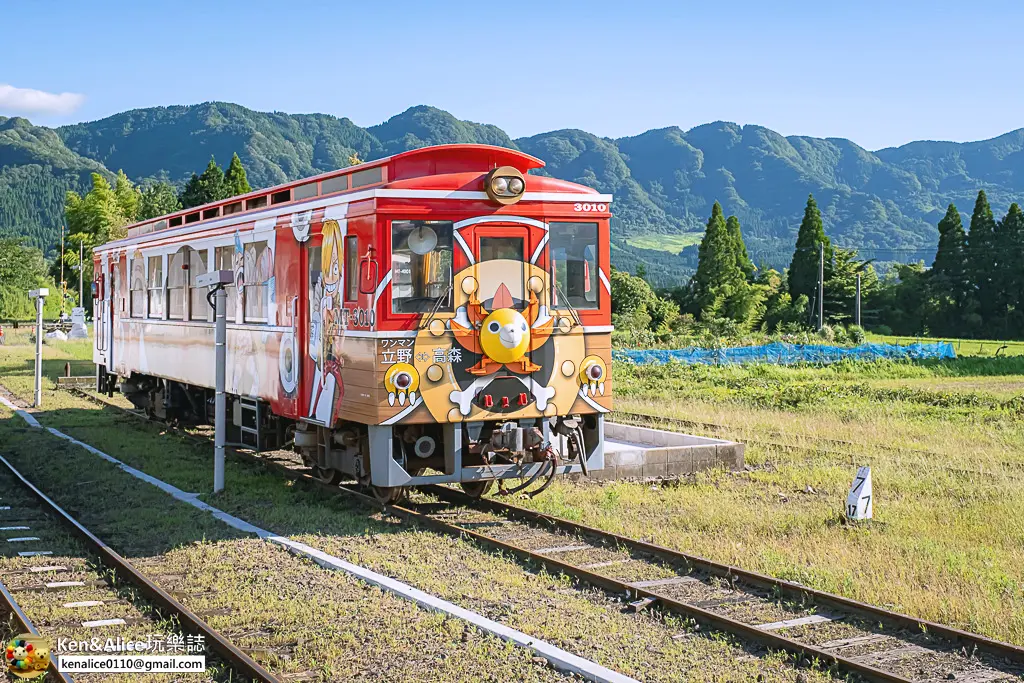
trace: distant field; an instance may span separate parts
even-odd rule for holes
[[[870,342],[898,344],[904,345],[915,342],[920,342],[924,343],[946,341],[951,342],[958,356],[996,356],[997,352],[999,356],[1024,355],[1024,341],[1010,341],[946,338],[933,337],[895,336],[880,335],[869,333],[866,338]]]
[[[704,232],[691,232],[671,235],[646,235],[627,238],[626,242],[632,246],[639,248],[670,252],[677,255],[686,247],[699,244],[703,236]]]

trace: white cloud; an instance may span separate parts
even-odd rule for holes
[[[0,113],[33,115],[38,114],[69,114],[78,108],[85,101],[85,95],[76,93],[51,93],[39,90],[24,88],[19,88],[6,84],[0,83]]]

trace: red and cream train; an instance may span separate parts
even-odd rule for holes
[[[95,248],[95,359],[101,391],[119,390],[136,405],[163,419],[212,420],[215,353],[213,311],[195,278],[212,269],[234,271],[234,284],[228,287],[227,392],[235,438],[263,450],[291,443],[321,479],[336,482],[347,476],[371,487],[383,500],[394,500],[406,486],[455,481],[477,496],[498,479],[550,477],[553,472],[584,471],[603,467],[603,414],[611,409],[609,242],[609,196],[577,184],[530,173],[544,162],[518,151],[481,145],[447,145],[416,150],[176,213],[129,227],[127,237]]]

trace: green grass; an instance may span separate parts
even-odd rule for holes
[[[213,505],[259,525],[396,578],[609,667],[647,681],[793,681],[795,671],[778,656],[748,658],[732,639],[716,634],[672,638],[689,629],[677,619],[625,612],[616,595],[574,587],[569,579],[540,572],[461,540],[403,525],[332,496],[300,486],[256,465],[228,459],[225,493],[212,496],[212,448],[149,423],[57,390],[47,381],[42,410],[34,413],[43,425],[58,428],[146,472],[202,497]],[[233,605],[251,623],[265,623],[276,639],[305,642],[328,680],[560,680],[564,677],[532,660],[527,652],[464,628],[460,622],[434,615],[288,556],[285,552],[237,535],[87,452],[37,430],[29,430],[7,410],[0,407],[0,443],[24,470],[39,474],[37,484],[79,516],[115,548],[128,549],[150,572],[184,572],[197,591],[215,590],[210,606]],[[0,348],[0,382],[23,398],[31,394],[29,347]],[[56,367],[82,351],[75,347],[49,348],[47,361]],[[807,681],[827,681],[827,674],[807,670]],[[230,616],[211,624],[228,629]],[[293,666],[309,665],[301,657]]]
[[[582,486],[561,482],[527,504],[541,510],[859,599],[1024,645],[1024,402],[1021,397],[1024,359],[1013,357],[918,363],[843,363],[826,367],[732,366],[716,368],[673,365],[642,367],[614,366],[616,408],[731,426],[726,435],[747,441],[746,460],[752,471],[703,473],[676,485],[655,486],[630,483]],[[862,527],[842,524],[842,511],[848,489],[858,465],[872,465],[876,520]],[[839,449],[818,439],[843,439],[858,445]],[[777,447],[771,441],[810,447],[806,450]]]
[[[1019,644],[1024,644],[1024,400],[1021,396],[1024,356],[917,362],[846,362],[828,366],[614,366],[616,408],[731,426],[735,437],[748,440],[746,459],[751,471],[705,473],[670,486],[623,482],[596,486],[560,481],[536,499],[521,502],[537,509]],[[268,475],[229,462],[228,494],[212,502],[241,516],[405,580],[621,670],[648,678],[670,662],[688,673],[696,658],[705,657],[710,671],[726,672],[720,659],[731,651],[700,640],[676,651],[666,636],[672,629],[637,629],[598,596],[565,596],[562,580],[544,575],[526,580],[519,566],[458,541],[408,529],[333,507]],[[47,393],[41,419],[187,490],[210,490],[209,453],[147,424],[120,421],[66,394]],[[841,523],[844,500],[857,465],[872,465],[875,491],[875,521],[858,527]],[[23,374],[0,380],[29,390],[23,358],[5,357],[0,349],[0,368],[15,367]],[[825,438],[857,442],[839,453],[815,440]],[[810,446],[809,451],[779,448],[767,440]],[[767,665],[769,681],[783,671]],[[61,364],[56,347],[50,362]]]
[[[699,244],[703,237],[704,232],[688,232],[665,235],[645,235],[626,238],[626,242],[632,246],[640,248],[669,252],[678,255],[684,248]]]

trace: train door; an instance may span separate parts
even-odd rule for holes
[[[321,231],[312,231],[302,251],[303,265],[303,278],[307,300],[301,323],[305,328],[306,360],[301,364],[302,376],[299,393],[299,411],[306,421],[325,426],[332,426],[337,418],[337,409],[343,396],[341,345],[344,333],[342,278],[344,245],[344,229],[338,221],[326,220]]]
[[[110,261],[103,293],[105,302],[103,321],[106,349],[106,366],[112,373],[114,366],[114,341],[115,319],[119,288],[118,275],[119,263]]]
[[[522,316],[517,323],[526,327],[521,331],[528,340],[538,316],[546,314],[547,302],[542,280],[534,279],[532,265],[544,266],[540,258],[546,243],[546,231],[523,224],[512,223],[504,224],[477,224],[474,236],[476,249],[480,264],[481,282],[490,281],[490,287],[481,294],[487,310],[492,311],[501,308],[512,308]],[[508,366],[518,374],[532,374],[542,363],[534,359],[541,351],[529,348],[533,345],[528,341],[520,359]],[[520,389],[514,396],[515,401],[530,400],[529,391],[524,394]],[[531,310],[529,306],[532,295],[537,297],[538,306]]]
[[[301,374],[298,397],[298,412],[305,420],[325,424],[316,418],[317,391],[322,391],[322,379],[323,317],[324,284],[321,279],[322,239],[320,232],[311,230],[309,239],[301,246],[301,283],[304,305],[300,306],[300,327],[304,332],[301,338],[305,340],[305,348],[301,350],[304,356],[304,361],[301,365]]]

